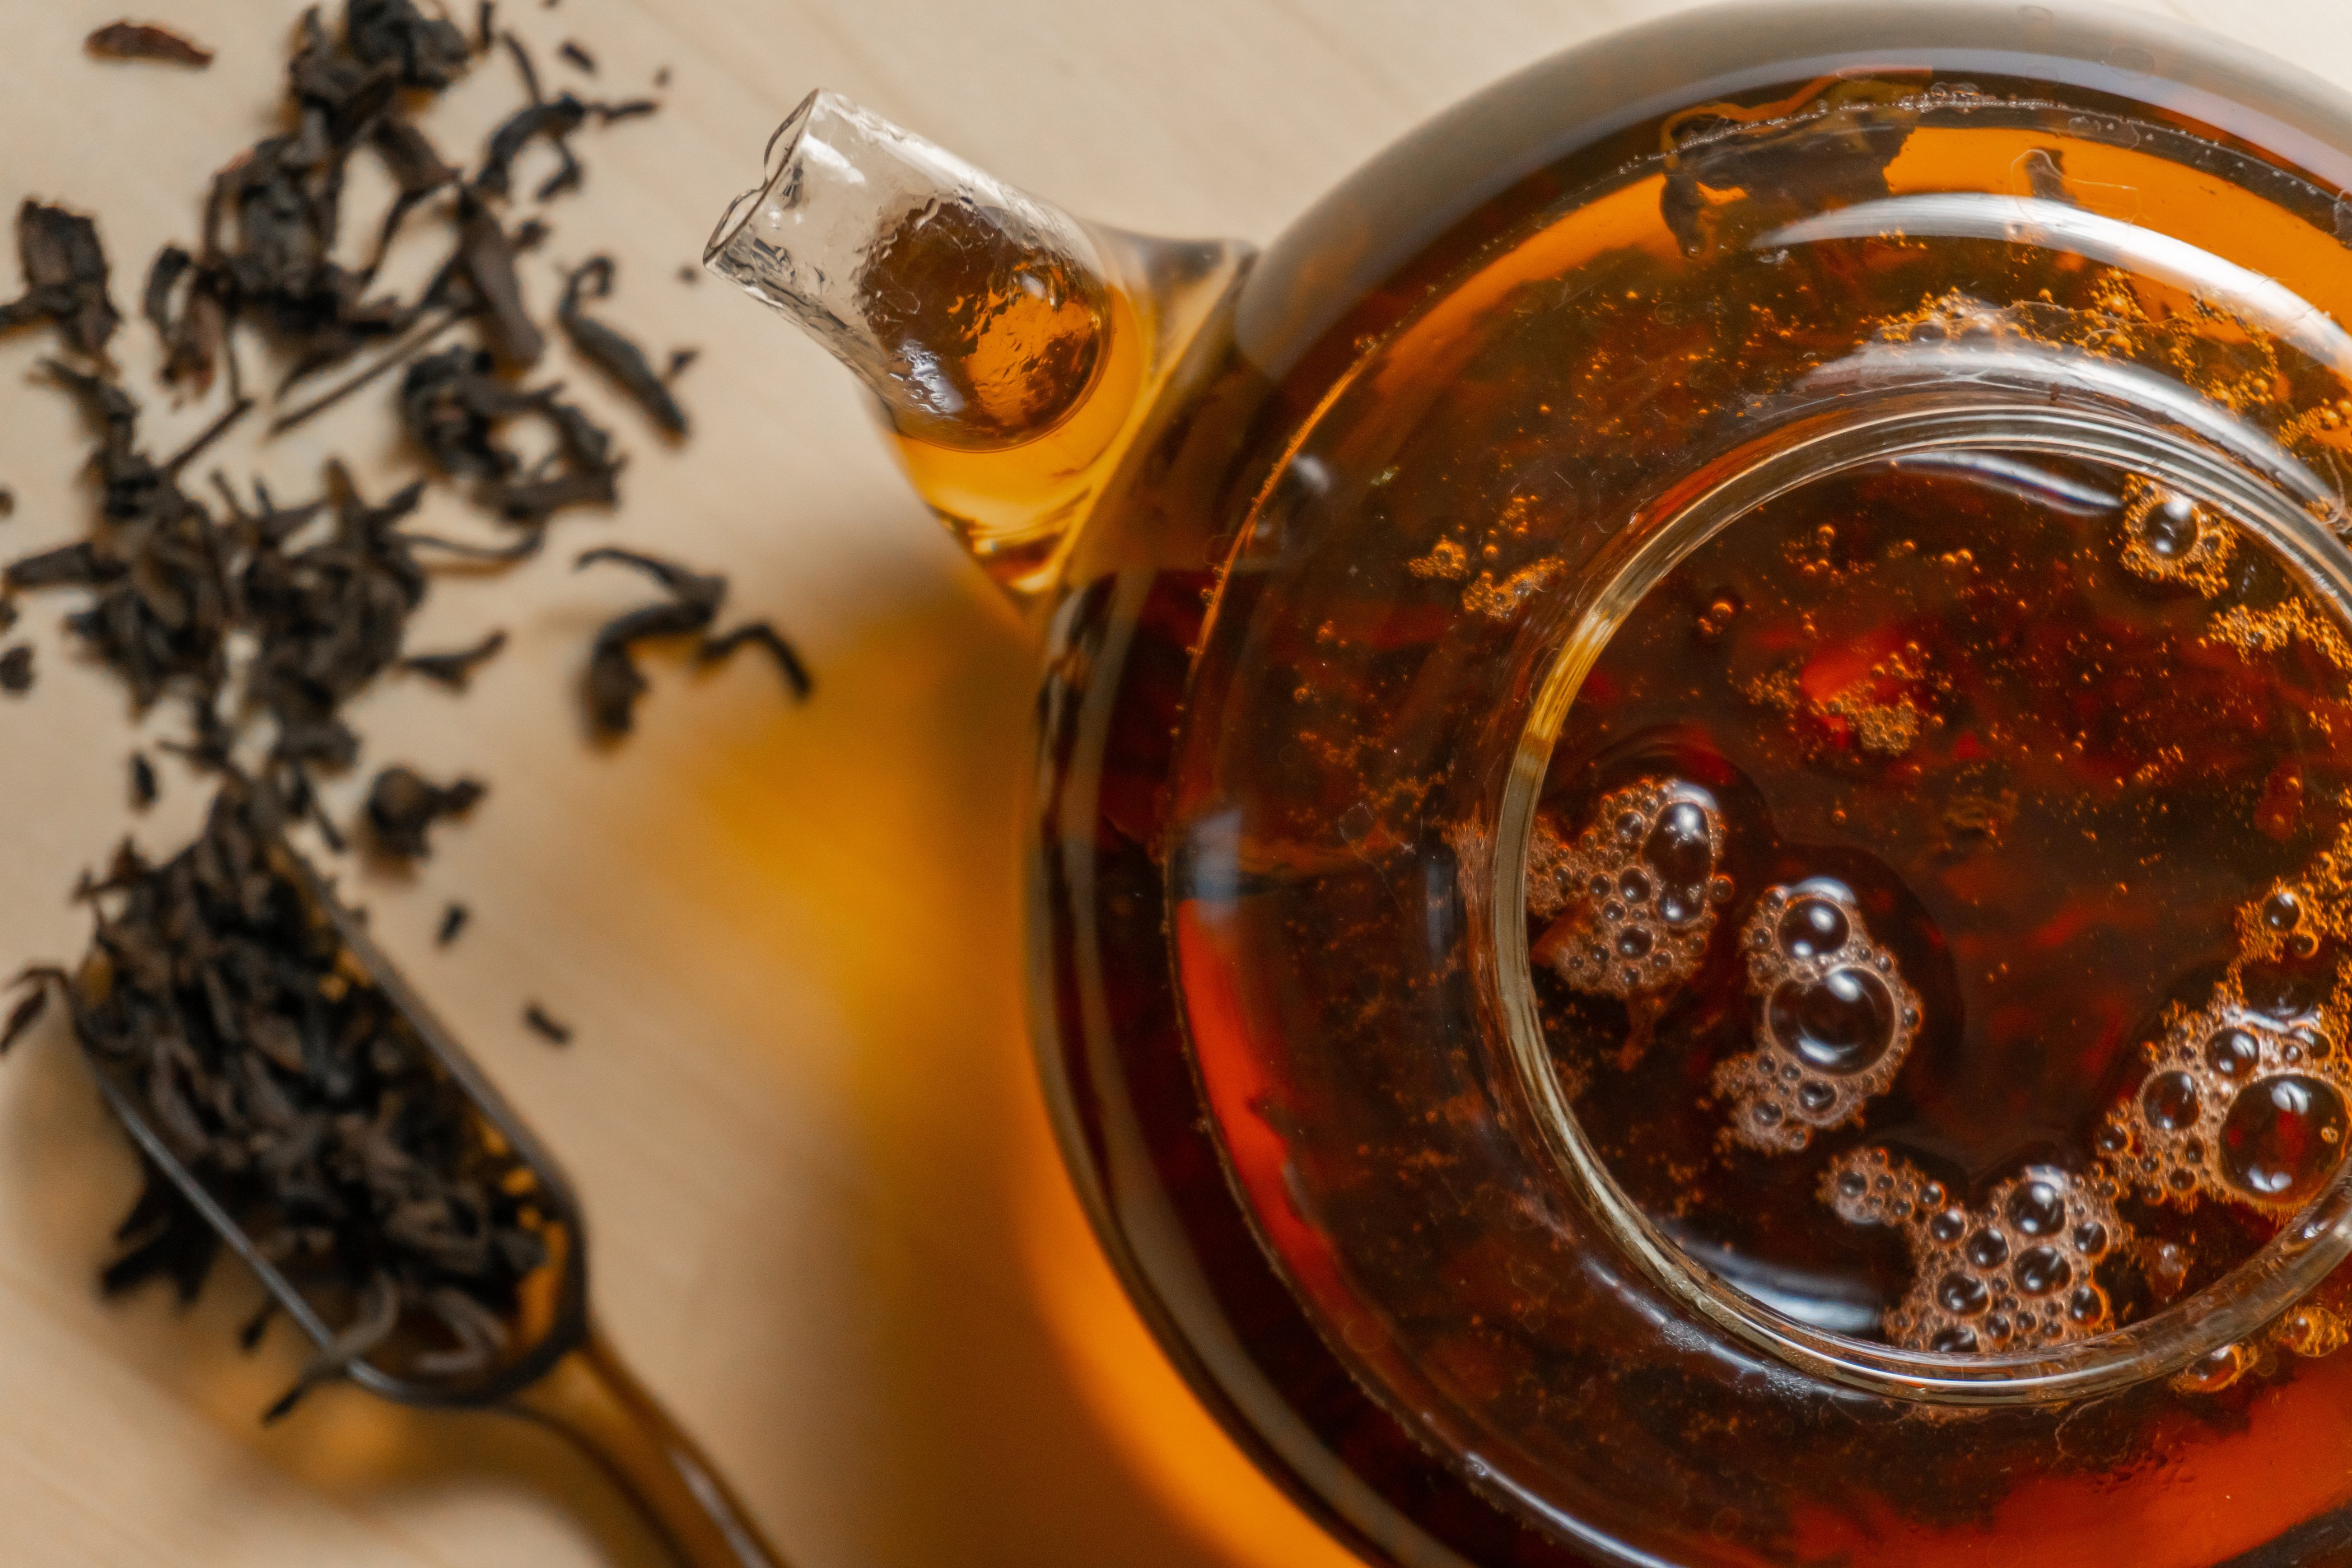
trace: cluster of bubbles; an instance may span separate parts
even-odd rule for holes
[[[2124,567],[2147,580],[2191,586],[2210,600],[2225,591],[2235,537],[2231,526],[2199,502],[2137,475],[2126,481],[2122,558]]]
[[[1859,1119],[1864,1103],[1891,1088],[1921,1024],[1918,1000],[1888,952],[1872,942],[1854,896],[1843,882],[1820,878],[1766,890],[1745,925],[1741,941],[1750,992],[1759,1000],[1758,1048],[1719,1063],[1713,1079],[1714,1092],[1733,1105],[1730,1134],[1735,1140],[1769,1152],[1805,1149],[1813,1134]]]
[[[2115,1210],[2113,1184],[2047,1165],[2032,1165],[1994,1187],[1981,1207],[1958,1204],[1941,1184],[1880,1147],[1853,1150],[1833,1163],[1824,1179],[1822,1195],[1849,1224],[1890,1226],[1902,1231],[1914,1263],[1914,1283],[1902,1302],[1886,1312],[1885,1326],[1890,1338],[1910,1348],[1953,1354],[2039,1349],[2090,1337],[2113,1326],[2112,1304],[2094,1277],[2095,1267],[2128,1237]]]
[[[1731,896],[1731,882],[1716,872],[1724,849],[1724,826],[1716,801],[1705,789],[1684,782],[1646,780],[1605,795],[1572,841],[1538,819],[1528,867],[1528,907],[1535,917],[1550,921],[1530,950],[1575,990],[1622,998],[1667,990],[1688,982],[1701,965],[1720,905]]]
[[[2269,1372],[2274,1369],[2277,1351],[2282,1350],[2309,1360],[2332,1355],[2352,1339],[2352,1328],[2338,1310],[2305,1300],[2279,1319],[2258,1342],[2234,1342],[2219,1348],[2184,1368],[2170,1380],[2177,1390],[2197,1394],[2214,1394],[2225,1389],[2251,1372]]]
[[[2100,1152],[2113,1170],[2152,1200],[2191,1207],[2203,1197],[2243,1203],[2273,1213],[2292,1214],[2316,1194],[2344,1156],[2347,1127],[2347,1062],[2316,1018],[2297,1019],[2290,1026],[2225,998],[2176,1020],[2153,1049],[2152,1069],[2133,1099],[2112,1112],[2096,1135]]]
[[[2275,886],[2241,915],[2242,961],[2202,1009],[2178,1010],[2149,1051],[2149,1071],[2135,1095],[2104,1120],[2087,1173],[2037,1163],[2004,1180],[1975,1206],[1885,1147],[1860,1147],[1832,1163],[1820,1194],[1845,1222],[1896,1228],[1913,1260],[1913,1284],[1883,1321],[1889,1339],[1913,1349],[1958,1355],[2042,1349],[2112,1329],[2115,1312],[2094,1271],[2133,1237],[2115,1205],[2127,1190],[2186,1208],[2208,1198],[2287,1215],[2310,1202],[2339,1166],[2352,1137],[2352,1052],[2340,1048],[2316,1007],[2248,1004],[2242,963],[2316,952],[2315,907],[2334,907],[2339,883],[2352,888],[2352,839],[2329,879]],[[1874,942],[1853,889],[1829,878],[1767,888],[1741,928],[1740,949],[1756,1012],[1755,1047],[1716,1066],[1712,1090],[1731,1108],[1727,1138],[1769,1153],[1801,1152],[1818,1133],[1860,1121],[1866,1102],[1892,1089],[1921,1026],[1921,1005],[1892,952]],[[1528,911],[1547,924],[1530,951],[1574,990],[1632,1001],[1685,985],[1697,973],[1733,884],[1721,872],[1727,832],[1716,800],[1701,786],[1668,778],[1643,780],[1604,795],[1572,838],[1538,817],[1528,859]],[[2144,574],[2199,585],[2228,565],[2231,539],[2191,503],[2144,485],[2128,496],[2126,563]],[[2253,1344],[2227,1345],[2177,1375],[2183,1391],[2218,1392],[2285,1351],[2306,1358],[2329,1354],[2352,1339],[2352,1326],[2329,1307],[2305,1301]]]

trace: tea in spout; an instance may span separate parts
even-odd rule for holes
[[[876,397],[916,487],[992,577],[1019,593],[1041,591],[1190,341],[1246,264],[1245,246],[1150,241],[1087,225],[829,91],[807,98],[772,137],[761,184],[730,205],[706,250],[705,265],[806,329],[854,371]]]

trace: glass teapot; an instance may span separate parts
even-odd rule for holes
[[[828,93],[803,102],[710,241],[708,264],[812,331],[864,379],[917,488],[988,574],[1034,608],[1046,641],[1030,868],[1034,1024],[1058,1131],[1103,1241],[1172,1357],[1265,1468],[1368,1560],[1409,1564],[2287,1564],[2335,1560],[2352,1538],[2352,103],[2284,68],[2136,16],[2021,5],[1832,4],[1690,12],[1544,61],[1427,125],[1343,184],[1270,247],[1151,240],[1081,223]]]

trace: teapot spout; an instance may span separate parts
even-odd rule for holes
[[[1041,593],[1189,342],[1245,267],[1249,248],[1235,243],[1168,244],[1090,226],[829,91],[806,98],[772,137],[761,184],[731,203],[705,251],[705,266],[801,325],[855,372],[876,398],[916,487],[990,574],[1019,594]]]

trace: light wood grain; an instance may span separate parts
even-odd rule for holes
[[[593,1216],[596,1298],[614,1336],[803,1566],[1334,1564],[1344,1562],[1213,1432],[1125,1307],[1057,1171],[1021,1026],[1014,879],[1032,655],[1023,630],[898,485],[843,374],[720,288],[677,279],[788,105],[814,84],[835,87],[1076,211],[1143,231],[1269,237],[1331,181],[1423,116],[1536,56],[1671,5],[1644,0],[509,0],[500,9],[542,49],[576,36],[604,61],[604,91],[643,91],[658,64],[676,73],[660,117],[590,135],[588,188],[550,212],[558,235],[525,279],[544,306],[559,263],[609,249],[622,265],[612,316],[653,344],[704,347],[682,388],[697,433],[671,450],[557,349],[549,366],[611,416],[633,449],[618,517],[562,523],[564,545],[624,541],[733,572],[740,611],[773,616],[810,653],[820,695],[793,709],[753,658],[709,678],[663,666],[638,735],[614,751],[586,742],[570,694],[591,628],[639,589],[567,570],[567,548],[499,580],[444,583],[415,626],[416,646],[451,645],[502,625],[515,641],[464,699],[394,681],[360,703],[369,766],[394,760],[489,779],[489,801],[412,880],[359,877],[381,938],[569,1164]],[[333,1391],[268,1433],[254,1419],[296,1363],[282,1340],[249,1362],[226,1348],[248,1292],[235,1281],[184,1316],[156,1297],[101,1305],[89,1280],[133,1177],[60,1031],[45,1027],[0,1073],[0,1553],[12,1563],[479,1568],[656,1562],[611,1497],[545,1436],[490,1417],[423,1416]],[[207,73],[91,62],[79,44],[114,0],[13,1],[0,50],[0,197],[58,197],[99,212],[126,303],[156,246],[192,236],[203,181],[270,124],[296,6],[262,0],[172,0],[155,9],[221,51]],[[0,704],[0,964],[78,952],[85,925],[63,892],[130,826],[122,764],[136,731],[117,686],[73,660],[37,600],[37,689]],[[0,343],[0,478],[20,500],[0,539],[10,556],[78,532],[89,498],[76,472],[82,435],[62,400],[23,381],[40,347]],[[2156,5],[2352,81],[2352,11],[2329,0],[2213,8]],[[384,402],[373,398],[271,446],[234,445],[224,461],[300,496],[338,449],[396,471]],[[445,148],[473,148],[515,87],[493,60],[436,112]],[[165,800],[135,831],[167,849],[190,829],[200,791],[167,770]],[[527,997],[575,1023],[577,1044],[554,1051],[519,1026]],[[472,904],[476,925],[446,952],[429,935],[446,899]],[[210,409],[156,413],[150,441],[166,450]],[[154,364],[150,334],[133,323],[121,358],[142,383]],[[464,527],[464,509],[436,494],[433,521]]]

